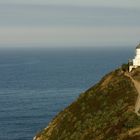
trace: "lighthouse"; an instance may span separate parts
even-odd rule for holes
[[[131,72],[133,68],[136,68],[140,66],[140,43],[136,48],[136,55],[134,59],[129,63],[129,72]]]

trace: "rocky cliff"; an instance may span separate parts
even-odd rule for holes
[[[46,128],[36,135],[35,140],[140,140],[140,118],[134,111],[135,109],[135,105],[138,95],[137,91],[131,79],[125,75],[122,69],[118,69],[108,74],[98,83],[79,96],[79,98],[64,110],[58,114]]]

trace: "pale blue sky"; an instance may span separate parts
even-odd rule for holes
[[[139,19],[140,11],[140,0],[106,0],[108,1],[102,0],[47,0],[6,0],[2,1],[0,0],[0,46],[12,46],[16,45],[21,46],[29,46],[27,45],[36,46],[44,46],[48,47],[53,46],[63,46],[67,47],[74,46],[80,46],[84,47],[89,46],[119,46],[136,45],[140,40],[140,17]]]

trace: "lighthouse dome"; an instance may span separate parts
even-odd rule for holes
[[[140,43],[136,48],[136,49],[140,49]]]

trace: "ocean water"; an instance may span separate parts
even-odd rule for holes
[[[77,98],[81,92],[83,92],[100,80],[101,77],[112,70],[118,67],[123,63],[127,62],[128,58],[133,57],[133,49],[125,47],[118,49],[95,49],[69,50],[64,50],[62,49],[58,50],[40,49],[32,50],[34,49],[14,50],[10,49],[0,51],[0,140],[31,140],[35,135],[39,131],[45,127],[53,118],[58,112],[62,110]]]

